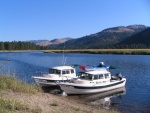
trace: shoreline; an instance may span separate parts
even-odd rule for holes
[[[86,103],[83,102],[75,99],[72,99],[66,96],[55,95],[50,93],[51,92],[45,92],[39,89],[38,86],[32,85],[26,83],[22,83],[17,80],[17,79],[13,77],[0,75],[0,81],[2,81],[2,83],[0,83],[0,112],[9,112],[9,113],[13,112],[36,113],[121,113],[117,110],[109,109],[108,110],[101,107],[102,106],[95,107],[97,106],[91,106]]]
[[[75,49],[71,50],[67,49],[65,50],[0,50],[0,52],[36,52],[51,53],[79,53],[83,54],[81,53],[86,54],[113,54],[128,55],[150,55],[150,49]]]
[[[94,106],[86,104],[77,100],[71,99],[63,96],[59,96],[48,93],[38,92],[35,94],[29,94],[21,93],[10,91],[1,91],[1,98],[10,100],[14,100],[30,107],[28,108],[31,109],[26,111],[26,113],[30,113],[31,110],[33,111],[33,110],[37,112],[34,113],[120,113],[119,111],[115,110],[108,109],[108,110],[103,108],[100,106]],[[24,112],[20,110],[15,110],[14,112],[19,111]]]
[[[62,52],[67,53],[78,53],[93,54],[115,54],[130,55],[150,55],[150,49],[81,49],[77,50],[43,50],[44,53],[64,53]]]

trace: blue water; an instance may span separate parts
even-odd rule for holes
[[[127,78],[126,89],[126,94],[121,97],[121,99],[118,99],[118,97],[112,98],[111,101],[115,102],[119,101],[119,105],[116,106],[117,109],[121,110],[121,112],[126,113],[150,113],[150,56],[148,55],[114,55],[108,54],[110,55],[102,54],[65,54],[66,62],[66,64],[74,64],[87,65],[89,64],[94,65],[100,63],[98,62],[103,62],[107,65],[110,65],[122,67],[121,74]],[[48,72],[48,68],[55,66],[62,65],[63,59],[63,55],[58,53],[53,53],[51,54],[39,52],[10,52],[4,53],[6,52],[1,52],[0,55],[0,66],[2,66],[2,68],[0,68],[1,73],[10,75],[15,76],[19,79],[26,82],[30,83],[34,83],[33,78],[32,80],[31,76],[39,75],[40,72]],[[9,59],[11,61],[6,61]]]

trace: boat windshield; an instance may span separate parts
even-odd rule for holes
[[[94,75],[91,74],[87,74],[86,77],[87,80],[92,80],[92,76]]]
[[[61,71],[56,69],[49,69],[49,74],[56,74],[60,75],[61,73]]]

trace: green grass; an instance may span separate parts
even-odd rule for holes
[[[39,91],[41,92],[42,91],[40,87],[33,85],[21,82],[14,77],[6,76],[4,76],[0,75],[0,91],[5,90],[12,90],[14,92],[26,93],[30,94],[34,94]],[[0,98],[0,113],[16,113],[16,111],[23,112],[37,113],[41,113],[43,111],[38,107],[34,109],[29,107],[31,106],[22,103],[15,100],[9,99],[5,99],[1,97]]]
[[[127,54],[131,55],[129,54],[136,55],[150,55],[150,49],[69,49],[67,50],[22,50],[14,51],[16,50],[11,50],[11,52],[26,52],[24,51],[29,52],[35,52],[37,51],[47,53],[64,53],[62,52],[67,53],[80,53],[95,54]],[[1,52],[10,52],[10,50],[8,51],[0,51]]]
[[[17,111],[15,110],[21,111],[25,111],[29,110],[29,106],[26,105],[21,103],[14,100],[9,100],[11,99],[7,100],[2,98],[0,98],[0,113],[2,113],[10,111]]]
[[[73,49],[75,50],[46,50],[42,52],[49,53],[64,53],[62,52],[67,53],[81,53],[96,54],[129,54],[138,55],[136,54],[141,55],[150,55],[150,49],[75,49],[77,50]]]
[[[5,90],[9,89],[15,92],[29,93],[32,94],[36,93],[38,91],[42,91],[40,87],[33,85],[22,82],[21,82],[14,77],[6,76],[4,76],[0,75],[0,88],[1,90]]]

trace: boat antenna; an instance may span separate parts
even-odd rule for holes
[[[64,54],[65,46],[65,42],[64,42],[63,55],[62,64],[65,65],[67,57],[66,58]]]

